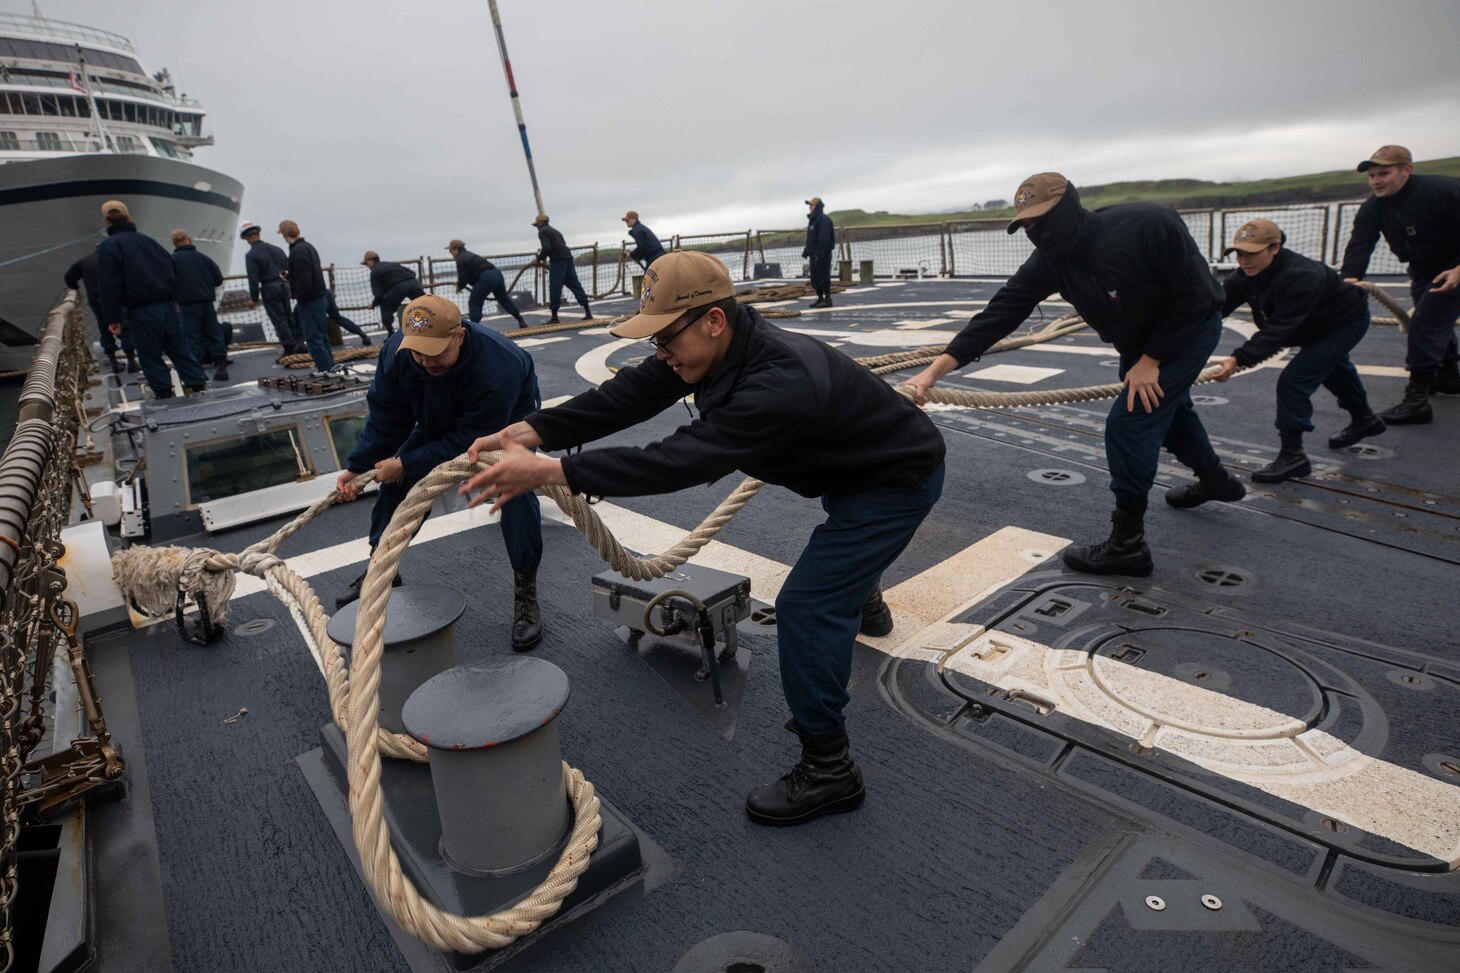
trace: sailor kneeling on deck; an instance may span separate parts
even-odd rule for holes
[[[844,719],[855,636],[870,623],[881,634],[890,630],[878,588],[882,574],[902,552],[942,492],[945,445],[933,422],[881,379],[818,339],[778,329],[750,307],[737,305],[728,269],[710,254],[688,251],[666,254],[647,269],[639,314],[610,330],[617,337],[650,339],[654,354],[589,391],[477,441],[468,455],[504,448],[506,457],[467,482],[460,491],[509,506],[538,486],[561,483],[578,493],[608,496],[655,495],[711,482],[736,470],[820,501],[828,516],[814,531],[776,599],[781,678],[792,719],[786,727],[800,737],[802,757],[781,780],[752,790],[745,805],[750,818],[762,824],[797,824],[822,814],[851,810],[864,800],[862,776],[849,754]],[[674,407],[685,394],[691,385],[700,416],[663,440],[643,447],[600,448],[557,459],[530,452],[528,447],[563,449],[605,437]]]
[[[1275,461],[1251,474],[1255,482],[1271,483],[1309,475],[1312,467],[1302,448],[1303,433],[1313,431],[1311,397],[1320,385],[1329,389],[1352,418],[1349,425],[1329,439],[1330,448],[1342,448],[1385,431],[1387,425],[1371,411],[1365,388],[1348,354],[1367,333],[1370,321],[1367,292],[1342,280],[1332,268],[1282,247],[1287,238],[1275,223],[1259,218],[1240,227],[1224,256],[1236,251],[1239,268],[1224,280],[1223,316],[1249,303],[1258,331],[1220,363],[1223,370],[1215,379],[1225,383],[1238,367],[1251,367],[1287,347],[1301,348],[1278,377],[1276,426],[1282,446]],[[1184,487],[1168,492],[1168,502],[1181,506],[1179,499],[1194,488]]]
[[[372,553],[409,488],[442,462],[460,455],[479,437],[529,415],[541,407],[533,360],[524,350],[480,324],[462,321],[458,307],[440,296],[426,295],[409,302],[404,311],[401,330],[390,336],[381,349],[375,377],[367,394],[368,418],[360,438],[336,484],[347,501],[357,496],[356,476],[373,468],[380,488],[372,514],[369,540]],[[501,530],[514,573],[514,609],[511,642],[516,651],[530,650],[542,639],[542,628],[536,594],[536,574],[543,550],[539,501],[530,493],[502,507]],[[337,608],[359,597],[364,573],[336,601]]]

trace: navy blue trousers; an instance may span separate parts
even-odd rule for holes
[[[193,355],[199,362],[210,361],[221,365],[227,356],[222,327],[217,316],[213,301],[179,303],[177,307],[179,322]]]
[[[514,570],[536,570],[541,560],[543,548],[539,499],[534,492],[513,499],[502,508],[500,523],[509,560]],[[372,513],[369,540],[372,551],[376,548],[394,513],[416,481],[404,476],[399,482],[380,484]]]
[[[311,299],[295,301],[300,332],[307,346],[316,368],[321,371],[333,368],[334,361],[328,338],[326,321],[329,296],[327,292]]]
[[[366,333],[358,324],[343,315],[338,306],[332,291],[327,291],[326,296],[327,300],[326,315],[327,320],[334,320],[343,330],[348,331],[361,338],[366,338]]]
[[[397,322],[397,314],[402,304],[424,295],[424,289],[417,280],[412,279],[398,283],[385,291],[377,303],[380,312],[382,325],[388,334],[393,333]]]
[[[98,303],[89,304],[94,318],[98,326],[101,346],[105,354],[109,356],[116,354],[118,350],[118,338],[112,334],[106,326],[101,324],[102,318],[102,310]],[[135,349],[130,333],[124,323],[120,340],[120,349],[127,354],[134,353]]]
[[[1162,447],[1197,473],[1213,469],[1219,462],[1192,402],[1189,390],[1219,342],[1222,326],[1220,314],[1214,312],[1185,349],[1160,364],[1159,383],[1165,395],[1155,409],[1147,414],[1138,397],[1133,411],[1127,409],[1127,395],[1124,391],[1111,406],[1105,425],[1105,448],[1117,507],[1129,510],[1143,510],[1156,475]],[[1140,352],[1120,354],[1120,374],[1122,379],[1141,357]]]
[[[829,517],[814,530],[808,543],[786,579],[776,600],[780,669],[784,694],[795,723],[804,731],[817,734],[843,725],[855,641],[861,624],[861,608],[883,574],[908,545],[920,524],[940,497],[944,478],[942,463],[916,486],[875,488],[857,493],[822,497],[821,502]]]
[[[589,307],[588,298],[578,278],[573,259],[551,259],[549,267],[550,298],[549,307],[555,316],[561,304],[562,293],[565,283],[587,314]]]
[[[169,301],[150,304],[136,308],[123,310],[123,334],[131,333],[145,379],[155,395],[172,394],[171,374],[163,356],[170,359],[184,387],[203,387],[206,383],[205,374],[184,336],[175,305]]]
[[[1411,315],[1405,368],[1411,371],[1436,369],[1456,362],[1458,357],[1455,328],[1460,316],[1460,288],[1439,294],[1431,290],[1431,279],[1411,281],[1411,294],[1414,306]]]
[[[831,285],[831,251],[811,254],[809,258],[809,278],[815,292],[820,296],[829,296]]]
[[[1348,354],[1363,338],[1370,324],[1370,312],[1367,302],[1360,313],[1319,340],[1302,347],[1283,369],[1276,386],[1277,411],[1275,425],[1280,432],[1311,432],[1314,428],[1311,421],[1313,410],[1311,397],[1321,384],[1336,396],[1340,407],[1351,413],[1367,414],[1369,409],[1366,391]]]
[[[507,290],[504,276],[500,269],[493,268],[483,271],[472,285],[469,298],[468,319],[473,322],[480,323],[484,303],[489,296],[494,299],[502,311],[521,321],[521,312],[512,300]],[[562,287],[562,283],[558,281],[554,293],[560,297]],[[573,291],[583,300],[581,285]],[[557,264],[555,261],[550,268],[550,273],[555,274]],[[558,305],[556,297],[553,306],[555,311]],[[572,279],[576,285],[576,273]]]
[[[281,280],[274,280],[261,284],[261,302],[281,344],[286,352],[290,351],[303,340],[294,325],[290,309],[290,291],[287,283]]]

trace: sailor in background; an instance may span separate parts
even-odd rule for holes
[[[1221,362],[1222,370],[1215,380],[1223,383],[1240,367],[1251,367],[1290,346],[1300,349],[1284,368],[1277,381],[1276,394],[1280,453],[1272,463],[1252,473],[1252,480],[1268,484],[1311,474],[1311,465],[1302,448],[1302,435],[1313,430],[1311,397],[1320,385],[1330,390],[1352,418],[1349,425],[1329,439],[1330,448],[1342,448],[1385,431],[1385,423],[1372,413],[1364,386],[1348,355],[1368,331],[1370,316],[1366,291],[1342,280],[1334,270],[1321,263],[1283,248],[1286,236],[1274,222],[1258,219],[1241,226],[1223,256],[1236,252],[1239,269],[1224,280],[1223,317],[1247,303],[1259,330]],[[1167,497],[1191,491],[1189,486],[1173,490]]]
[[[345,316],[339,307],[333,290],[327,288],[326,321],[333,321],[344,331],[348,331],[361,339],[361,347],[370,346],[372,343],[370,338],[363,328],[351,319]]]
[[[831,293],[831,262],[835,241],[834,227],[831,218],[824,213],[824,204],[820,197],[814,196],[805,201],[809,208],[807,235],[802,257],[808,259],[810,282],[818,298],[810,306],[814,308],[832,306]]]
[[[1397,259],[1407,263],[1413,304],[1405,366],[1410,374],[1402,401],[1379,416],[1390,425],[1430,423],[1434,417],[1428,397],[1433,393],[1460,395],[1460,370],[1455,327],[1460,316],[1460,179],[1442,175],[1413,175],[1412,154],[1404,146],[1384,145],[1357,166],[1357,171],[1366,173],[1372,193],[1357,212],[1340,271],[1345,280],[1357,283],[1364,278],[1374,248],[1381,233]]]
[[[372,514],[369,540],[372,553],[409,488],[439,464],[464,452],[476,438],[523,418],[541,407],[533,359],[520,347],[479,323],[462,321],[457,305],[434,294],[412,300],[405,309],[401,330],[383,343],[375,376],[367,395],[367,424],[336,483],[346,501],[357,496],[356,476],[373,468],[380,488]],[[536,576],[543,550],[539,501],[530,494],[502,507],[501,530],[514,575],[514,611],[510,642],[517,652],[532,649],[543,635],[536,593]],[[336,601],[337,608],[359,597],[364,573]]]
[[[654,353],[595,388],[475,442],[467,455],[505,448],[507,456],[460,488],[507,510],[539,485],[561,484],[589,496],[633,496],[665,493],[712,482],[736,470],[820,501],[828,518],[815,529],[775,600],[782,685],[802,751],[800,759],[782,779],[751,791],[745,810],[757,824],[790,825],[859,806],[865,797],[861,773],[850,755],[844,713],[858,630],[879,635],[891,632],[891,618],[878,590],[882,573],[898,558],[942,492],[945,446],[933,422],[881,379],[818,339],[778,329],[751,307],[738,305],[728,269],[711,255],[689,251],[670,253],[648,268],[638,315],[610,330],[618,338],[649,339]],[[699,417],[661,441],[644,447],[598,448],[554,459],[530,452],[528,446],[562,450],[625,430],[677,405],[692,386]]]
[[[1076,189],[1059,173],[1047,172],[1030,176],[1017,188],[1010,234],[1022,227],[1036,250],[929,367],[911,381],[917,403],[924,404],[927,391],[945,374],[978,359],[988,348],[1024,322],[1041,302],[1057,291],[1103,339],[1117,347],[1126,393],[1113,402],[1105,423],[1105,445],[1116,507],[1108,540],[1091,545],[1071,545],[1063,554],[1064,563],[1075,570],[1097,574],[1150,575],[1154,565],[1144,537],[1144,515],[1163,446],[1197,474],[1199,483],[1166,496],[1172,506],[1191,507],[1211,500],[1234,501],[1243,498],[1246,488],[1221,465],[1188,393],[1216,346],[1222,329],[1221,289],[1181,218],[1172,210],[1152,204],[1119,204],[1094,213],[1082,208]]]
[[[382,325],[388,336],[395,331],[397,313],[402,305],[408,301],[423,296],[425,292],[417,275],[399,263],[381,260],[374,250],[366,250],[361,263],[369,270],[372,299],[370,307],[379,309]]]
[[[213,377],[215,381],[228,381],[227,367],[229,363],[222,325],[217,316],[215,304],[217,289],[223,285],[223,276],[216,262],[197,250],[190,235],[184,230],[175,228],[170,237],[174,248],[172,259],[175,273],[174,296],[180,323],[193,355],[204,365],[212,364],[215,369]]]
[[[327,333],[328,291],[321,262],[317,250],[303,238],[297,223],[287,219],[280,222],[278,231],[289,245],[288,266],[289,287],[295,302],[300,332],[315,366],[313,373],[317,375],[333,374],[336,368]]]
[[[247,221],[241,228],[240,237],[250,245],[245,260],[250,296],[246,306],[253,310],[261,302],[282,347],[281,357],[292,354],[307,354],[308,350],[299,337],[293,321],[290,305],[290,289],[287,279],[288,258],[282,249],[261,239],[261,228]]]
[[[584,310],[583,320],[592,320],[592,315],[587,296],[577,276],[573,255],[562,234],[549,225],[549,217],[544,213],[538,213],[532,224],[537,228],[540,245],[536,259],[549,262],[549,291],[551,316],[548,323],[559,323],[558,312],[565,283]]]
[[[84,294],[97,325],[102,349],[107,356],[114,374],[121,373],[121,367],[117,359],[118,337],[102,324],[102,315],[97,278],[97,259],[95,248],[70,266],[64,276],[65,287],[78,290],[84,283]],[[136,373],[139,369],[131,336],[124,326],[120,339],[120,348],[125,354],[128,373]]]
[[[173,302],[175,273],[172,258],[158,242],[139,232],[123,202],[111,200],[101,206],[108,236],[97,248],[97,272],[102,318],[113,335],[120,336],[124,327],[131,333],[146,381],[157,399],[167,399],[174,395],[169,367],[163,356],[170,359],[187,394],[204,391],[207,378],[183,335],[176,307]]]
[[[446,248],[455,261],[458,272],[456,288],[458,294],[469,286],[471,290],[468,301],[468,320],[480,324],[485,301],[490,296],[496,301],[502,311],[513,316],[519,328],[528,327],[519,309],[508,293],[504,276],[489,260],[467,249],[463,240],[455,239],[449,242]]]
[[[629,255],[645,269],[666,252],[654,232],[641,222],[637,211],[629,210],[622,219],[627,225],[629,234],[635,244]]]

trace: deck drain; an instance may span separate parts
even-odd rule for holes
[[[756,624],[766,626],[772,626],[777,624],[775,607],[766,607],[766,608],[753,610],[749,619]]]
[[[1166,907],[1165,901],[1159,896],[1152,895],[1145,898],[1145,903],[1150,910],[1157,911],[1163,911]]]
[[[1216,911],[1222,909],[1222,902],[1217,896],[1210,894],[1204,894],[1200,900],[1203,906],[1210,910]]]
[[[1026,474],[1027,478],[1037,483],[1046,485],[1063,486],[1079,485],[1086,482],[1086,477],[1082,474],[1075,471],[1056,469],[1038,469],[1030,471]]]
[[[1347,831],[1347,826],[1335,819],[1324,817],[1321,822],[1322,826],[1327,830],[1333,833],[1342,833]]]
[[[1437,684],[1433,678],[1424,673],[1402,669],[1396,669],[1385,672],[1387,679],[1392,683],[1403,688],[1419,691],[1429,691],[1435,689]]]
[[[1366,443],[1359,443],[1343,448],[1345,452],[1359,459],[1372,460],[1381,460],[1393,458],[1396,454],[1392,448]]]
[[[1452,782],[1460,781],[1460,756],[1447,753],[1432,753],[1425,756],[1422,761],[1425,768],[1434,775]]]
[[[1255,578],[1244,569],[1229,565],[1215,564],[1197,565],[1194,571],[1194,577],[1210,588],[1222,593],[1237,593],[1254,586]]]
[[[274,627],[275,620],[267,618],[255,618],[241,624],[234,629],[234,635],[247,637],[260,634]]]
[[[812,973],[813,967],[809,960],[797,949],[787,942],[765,934],[746,931],[719,934],[696,945],[683,955],[673,968],[672,973],[782,973]]]
[[[1191,395],[1192,403],[1199,405],[1203,405],[1216,406],[1228,404],[1229,399],[1219,396],[1202,394],[1204,395]]]

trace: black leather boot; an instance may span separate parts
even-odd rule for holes
[[[1142,577],[1149,576],[1153,570],[1153,563],[1149,549],[1144,540],[1143,523],[1144,512],[1117,509],[1112,514],[1112,532],[1107,540],[1091,545],[1070,545],[1062,555],[1063,562],[1074,570],[1086,573],[1106,575],[1113,574]]]
[[[1450,362],[1441,366],[1433,381],[1431,388],[1431,394],[1451,395],[1460,395],[1460,363]]]
[[[883,598],[880,588],[874,588],[862,607],[859,632],[865,635],[879,637],[887,635],[893,630],[894,624],[892,614]]]
[[[134,351],[129,351],[125,353],[127,364],[126,372],[135,374],[140,371],[140,366],[138,362]]]
[[[1312,471],[1311,464],[1302,449],[1302,432],[1282,431],[1280,435],[1282,444],[1278,456],[1269,464],[1253,472],[1250,477],[1254,482],[1265,483],[1275,483],[1309,475]]]
[[[1433,421],[1433,413],[1428,400],[1435,377],[1434,370],[1415,370],[1410,372],[1410,379],[1405,389],[1404,397],[1399,404],[1379,414],[1379,418],[1388,425],[1427,424]]]
[[[554,311],[551,316],[546,323],[549,324],[556,324],[561,322],[556,311]]]
[[[520,652],[530,651],[542,640],[542,628],[536,590],[536,570],[514,570],[514,612],[511,633],[511,643],[514,650]]]
[[[1183,509],[1192,508],[1210,501],[1234,502],[1242,499],[1246,493],[1246,487],[1221,464],[1211,470],[1198,472],[1198,482],[1170,489],[1165,498],[1168,505]]]
[[[861,773],[849,754],[847,734],[844,727],[816,734],[805,733],[791,719],[785,727],[800,738],[802,751],[800,759],[791,771],[775,782],[755,788],[746,799],[746,813],[757,824],[783,826],[803,823],[821,815],[850,811],[863,804],[865,793]]]
[[[336,598],[335,605],[337,609],[342,608],[360,597],[362,586],[368,572],[362,572],[362,574],[349,584],[345,590]],[[403,583],[399,572],[392,582],[392,587],[400,587]]]
[[[226,365],[219,364],[213,374],[214,381],[221,382],[230,380]]]
[[[1355,444],[1363,439],[1383,433],[1387,427],[1382,419],[1370,412],[1365,416],[1354,415],[1349,425],[1328,440],[1329,448],[1341,449]]]
[[[593,315],[588,304],[582,305],[584,312],[582,320],[593,320]]]

